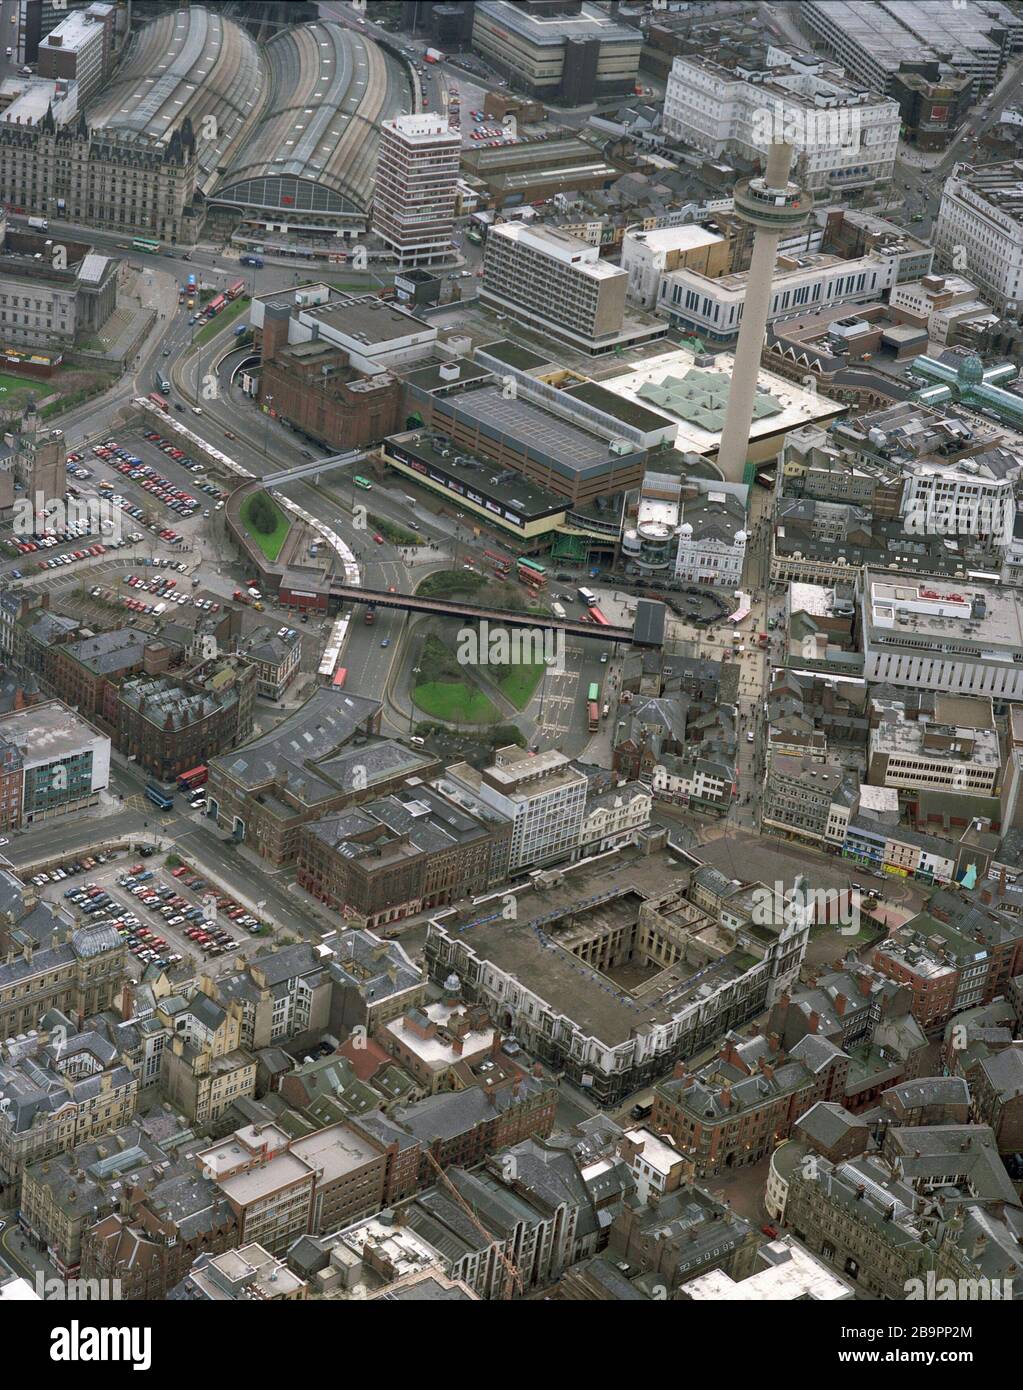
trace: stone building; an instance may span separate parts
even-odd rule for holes
[[[268,306],[261,335],[260,400],[272,401],[274,410],[292,422],[297,428],[338,452],[377,442],[401,428],[404,387],[390,371],[368,375],[353,365],[350,352],[317,333],[310,339],[289,343],[290,307]]]
[[[191,206],[198,173],[197,139],[188,115],[166,142],[148,134],[113,128],[90,129],[83,111],[77,122],[58,127],[50,111],[35,127],[0,122],[0,185],[6,190],[9,201],[38,214],[59,207],[62,217],[71,222],[126,232],[140,231],[162,241],[191,241],[196,227]]]

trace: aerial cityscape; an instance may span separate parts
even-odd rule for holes
[[[971,1304],[1023,1300],[1023,3],[1017,0],[0,0],[0,1040],[0,1307],[62,1304],[50,1360],[167,1364],[123,1326],[154,1326],[147,1305],[452,1301],[843,1303],[833,1327],[878,1349],[831,1360],[973,1361]],[[923,1347],[919,1304],[955,1302]]]

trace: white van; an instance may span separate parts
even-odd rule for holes
[[[163,602],[159,602],[153,608],[154,615],[161,615],[166,609],[167,604]]]
[[[420,736],[413,736],[408,740],[413,746],[420,747],[425,746],[425,739]]]

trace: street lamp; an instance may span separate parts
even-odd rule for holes
[[[269,429],[270,409],[274,399],[272,395],[265,395],[263,400],[265,411],[264,437],[263,448],[264,455],[268,458],[268,437]]]

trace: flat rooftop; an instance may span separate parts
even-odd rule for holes
[[[569,505],[566,498],[531,481],[521,473],[459,447],[444,436],[424,430],[414,430],[388,437],[386,445],[396,447],[424,465],[428,476],[441,483],[451,478],[472,499],[474,491],[484,499],[488,498],[515,512],[526,521],[563,514]]]
[[[79,715],[57,700],[13,711],[0,717],[0,734],[18,747],[27,765],[33,766],[53,761],[73,754],[94,743],[102,737],[96,729]]]
[[[291,1151],[311,1167],[321,1171],[322,1175],[317,1180],[319,1186],[345,1177],[379,1158],[379,1151],[344,1124],[336,1124],[318,1132],[292,1142]]]
[[[533,226],[521,221],[493,225],[488,236],[516,243],[557,260],[596,280],[627,279],[627,272],[617,265],[599,258],[598,249],[575,235],[542,225]]]
[[[218,1180],[218,1185],[227,1196],[243,1206],[269,1196],[283,1187],[311,1177],[313,1170],[311,1166],[291,1153],[285,1152],[277,1155],[261,1166]]]
[[[429,323],[375,296],[353,297],[338,296],[325,305],[296,306],[301,313],[335,330],[340,335],[370,344],[401,340],[421,334],[437,336]],[[290,303],[295,304],[293,294]]]
[[[632,234],[633,239],[655,252],[688,251],[723,241],[723,235],[698,224],[686,224],[680,226],[657,228]]]
[[[874,0],[828,0],[824,7],[829,23],[866,51],[874,62],[895,74],[903,64],[915,65],[924,62],[972,68],[979,57],[986,55],[993,63],[999,50],[983,30],[986,6],[972,5],[959,10],[952,6],[943,7],[907,0],[881,5]]]
[[[778,403],[782,409],[753,421],[750,440],[769,439],[810,423],[823,423],[844,414],[848,407],[817,392],[811,392],[782,377],[761,369],[757,378],[760,388]],[[728,353],[717,354],[710,369],[697,369],[695,354],[680,348],[646,358],[641,364],[599,377],[599,386],[643,408],[649,408],[641,393],[647,385],[661,386],[697,370],[709,370],[719,374],[729,383],[734,375],[734,356]],[[668,405],[658,401],[658,412],[677,424],[674,445],[677,449],[706,455],[716,453],[722,432],[716,423],[710,428],[676,414]]]
[[[477,0],[476,9],[493,22],[527,38],[532,44],[561,47],[569,40],[586,40],[599,39],[602,43],[610,42],[640,46],[644,37],[639,30],[622,24],[594,5],[584,3],[577,14],[555,12],[548,15],[528,11],[513,0]]]
[[[866,621],[866,640],[876,646],[934,650],[953,644],[956,652],[1004,662],[1023,650],[1023,610],[1014,591],[973,580],[915,582],[884,571],[867,570],[864,587],[864,606]]]
[[[627,850],[605,861],[566,872],[563,881],[536,894],[530,890],[517,894],[518,916],[512,922],[503,917],[500,900],[493,906],[484,904],[431,925],[431,933],[440,930],[544,999],[551,1008],[608,1046],[617,1046],[647,1027],[669,1022],[690,1005],[711,996],[718,987],[745,974],[756,962],[753,957],[728,949],[719,927],[684,898],[664,912],[705,945],[710,963],[693,967],[684,961],[652,974],[633,992],[576,957],[561,941],[578,941],[594,926],[625,927],[637,921],[641,905],[649,899],[661,900],[672,888],[674,866],[666,853],[643,856]],[[560,917],[569,919],[564,930],[557,925]]]

